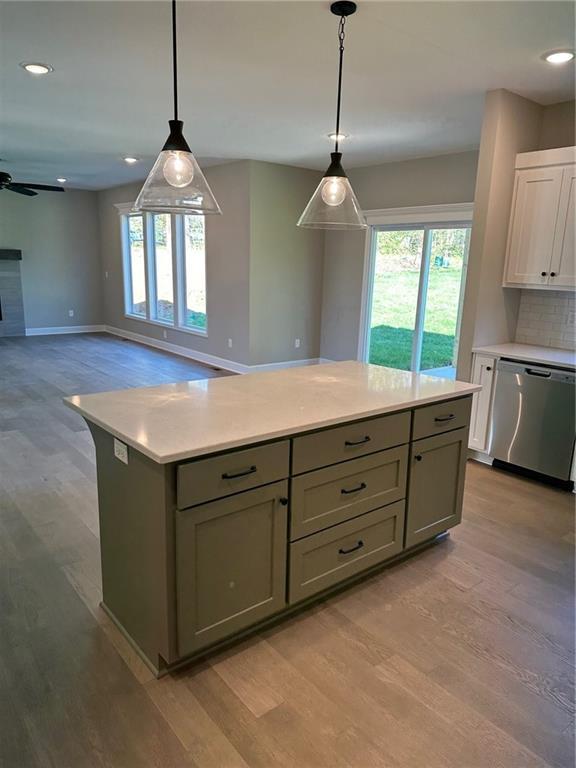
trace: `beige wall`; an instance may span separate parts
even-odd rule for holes
[[[538,149],[548,149],[566,146],[574,146],[576,142],[575,103],[573,100],[543,107]]]
[[[472,346],[507,342],[514,339],[518,313],[520,290],[502,288],[502,284],[509,216],[514,183],[515,156],[519,152],[535,150],[539,146],[542,106],[505,90],[498,90],[487,93],[486,98],[474,201],[475,205],[458,358],[458,376],[465,379],[470,375]]]
[[[324,231],[297,228],[296,223],[319,181],[320,173],[287,166],[260,162],[251,162],[250,200],[251,206],[250,307],[250,363],[255,364],[292,360],[318,358],[320,348],[320,326],[322,302],[322,267],[324,244]],[[300,339],[300,348],[295,347],[296,338]]]
[[[349,172],[350,180],[364,210],[464,202],[473,202],[478,153],[466,152],[354,169]],[[330,359],[356,359],[360,324],[365,243],[365,232],[327,232],[325,241],[321,349],[321,356]]]
[[[222,209],[223,216],[206,217],[207,336],[201,336],[126,317],[124,313],[121,242],[118,211],[113,204],[133,202],[141,185],[136,184],[99,192],[101,252],[104,291],[105,323],[111,326],[245,365],[254,365],[318,357],[319,351],[323,241],[323,233],[297,229],[296,222],[317,182],[318,173],[295,168],[253,161],[242,161],[206,168],[205,174]],[[301,338],[301,348],[294,347],[294,338]],[[228,345],[228,339],[232,339],[232,349]]]
[[[103,319],[98,246],[98,219],[95,192],[69,190],[64,193],[41,192],[35,197],[25,197],[5,191],[0,193],[0,248],[15,248],[23,251],[23,259],[21,265],[26,328],[56,327],[101,324]],[[69,318],[69,310],[74,310],[74,316]]]

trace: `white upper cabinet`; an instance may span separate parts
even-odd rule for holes
[[[541,288],[546,289],[573,289],[576,285],[574,228],[575,224],[574,212],[576,191],[575,171],[576,147],[517,154],[514,191],[509,228],[506,264],[503,282],[504,286]]]
[[[556,287],[556,282],[563,285],[576,286],[575,228],[576,224],[575,216],[576,200],[576,164],[564,169],[561,190],[557,225],[550,274],[550,285]]]

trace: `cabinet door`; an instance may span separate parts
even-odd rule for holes
[[[472,376],[473,383],[482,385],[482,390],[474,394],[473,398],[470,424],[469,447],[479,451],[486,451],[487,436],[492,402],[494,373],[496,359],[488,356],[475,354],[474,358]]]
[[[283,608],[286,603],[287,508],[281,501],[287,494],[287,482],[284,481],[176,513],[176,569],[177,591],[178,647],[181,657],[236,633]]]
[[[515,189],[511,215],[506,268],[505,283],[534,285],[538,286],[547,285],[553,251],[563,171],[561,167],[523,169],[516,171]]]
[[[576,286],[575,219],[576,197],[576,164],[564,168],[563,174],[559,208],[550,277],[550,286],[561,288],[572,288]]]
[[[462,513],[462,503],[467,452],[468,429],[465,428],[417,441],[412,444],[411,451],[409,490],[406,524],[406,547],[410,547],[430,539],[460,522]]]

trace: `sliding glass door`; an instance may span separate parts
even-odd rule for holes
[[[370,286],[367,295],[365,358],[371,363],[406,370],[427,372],[433,375],[454,377],[455,371],[470,230],[469,224],[460,222],[455,224],[414,225],[398,227],[374,227],[372,233]]]

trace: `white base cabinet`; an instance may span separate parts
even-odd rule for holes
[[[494,378],[497,359],[488,355],[473,354],[472,382],[482,386],[482,390],[473,395],[469,437],[469,448],[482,452],[486,451],[488,439],[488,432],[491,416],[493,393]]]
[[[547,290],[573,290],[576,286],[576,260],[574,235],[576,194],[576,146],[557,149],[517,154],[516,160],[515,181],[509,227],[506,262],[503,280],[504,287],[537,288]]]

